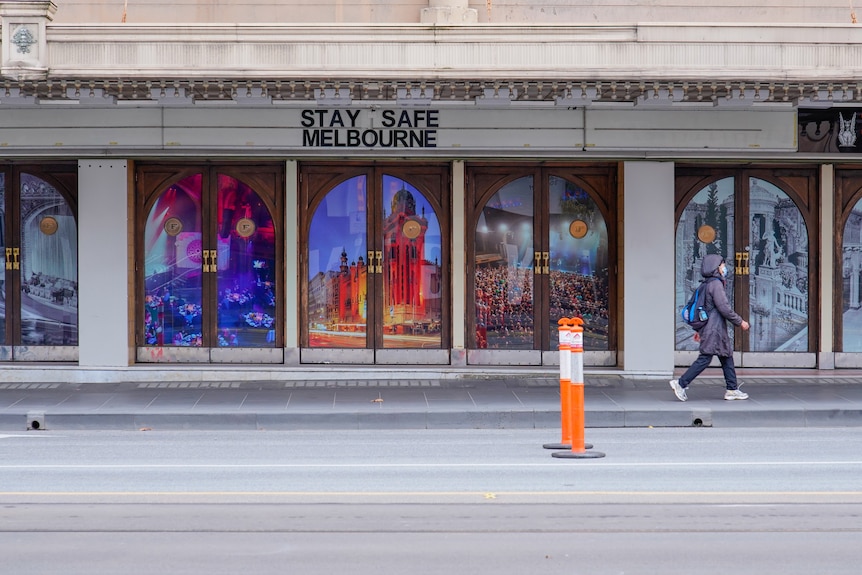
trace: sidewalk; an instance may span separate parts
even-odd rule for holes
[[[421,379],[422,372],[401,371],[399,378],[363,379],[358,371],[356,379],[299,379],[288,381],[254,381],[86,383],[0,383],[0,432],[20,432],[37,427],[41,430],[142,430],[221,429],[248,430],[353,429],[548,428],[550,440],[560,433],[560,389],[558,377],[501,375],[462,379]],[[718,427],[782,426],[801,427],[833,426],[862,427],[862,372],[799,370],[785,373],[738,370],[745,391],[752,397],[746,401],[724,401],[720,372],[698,378],[689,389],[689,401],[678,402],[665,379],[633,379],[616,375],[585,373],[585,427],[711,426]]]

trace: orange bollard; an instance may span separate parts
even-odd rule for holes
[[[583,322],[581,318],[576,317],[571,320],[569,348],[572,364],[568,370],[571,380],[569,397],[570,405],[569,409],[570,415],[569,421],[570,427],[569,436],[571,440],[571,450],[552,453],[552,457],[565,458],[601,458],[606,454],[595,451],[586,451],[593,446],[584,442],[585,431],[584,400],[583,339]]]
[[[561,443],[542,444],[544,449],[571,449],[571,414],[570,410],[571,404],[570,398],[571,388],[571,372],[570,345],[572,324],[570,319],[565,317],[558,320],[560,376],[561,420]]]

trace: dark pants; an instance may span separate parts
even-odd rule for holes
[[[684,388],[688,387],[693,380],[703,371],[708,367],[714,355],[701,353],[696,360],[684,374],[680,377],[679,382],[680,386]],[[727,390],[736,390],[738,387],[734,362],[732,356],[724,357],[718,355],[725,381]]]

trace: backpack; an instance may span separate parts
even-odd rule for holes
[[[709,315],[705,307],[706,291],[706,287],[709,281],[718,278],[712,277],[703,281],[692,294],[686,305],[682,309],[681,314],[683,321],[693,329],[697,331],[701,330],[707,323]]]

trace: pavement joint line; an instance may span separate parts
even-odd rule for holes
[[[521,407],[524,407],[524,403],[523,403],[515,390],[511,390],[511,393],[512,395]]]
[[[467,394],[471,401],[474,407],[478,407],[477,403],[476,403],[475,399],[468,389]]]

